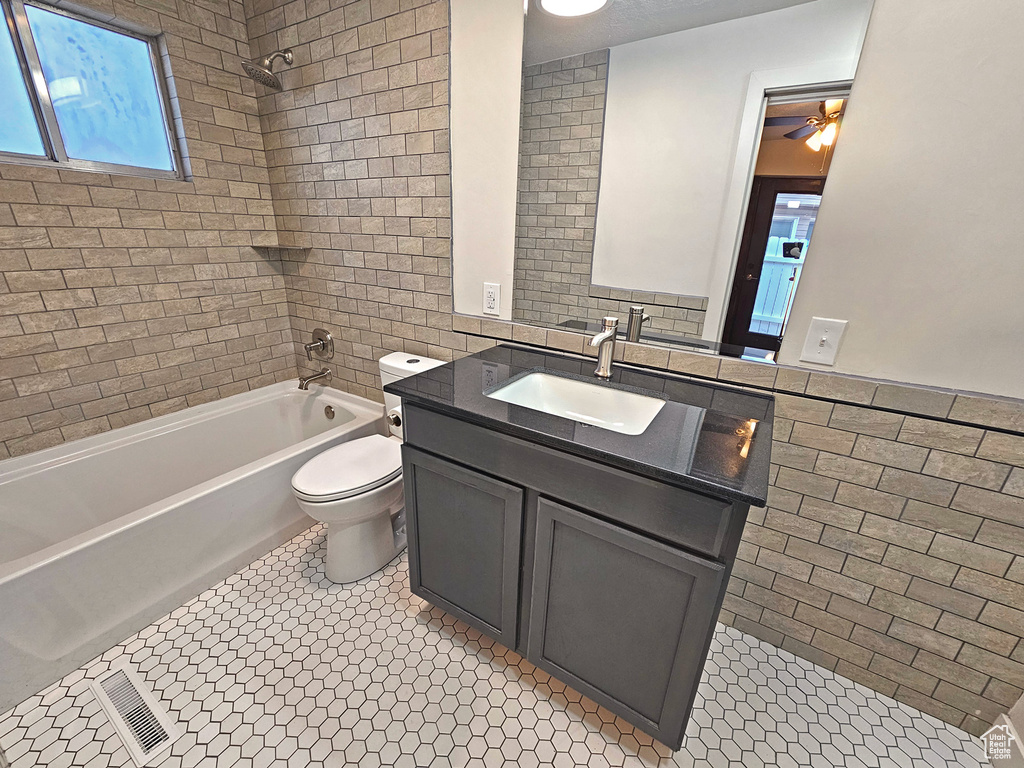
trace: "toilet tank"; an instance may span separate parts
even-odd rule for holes
[[[445,362],[417,355],[395,352],[380,358],[379,364],[382,386],[407,377],[412,376],[445,364]],[[386,411],[390,412],[400,406],[401,402],[398,396],[384,393]],[[391,432],[401,437],[401,429],[392,427]]]

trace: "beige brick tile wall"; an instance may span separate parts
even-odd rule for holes
[[[450,172],[448,121],[448,6],[446,0],[362,0],[329,4],[310,0],[289,3],[253,0],[247,4],[250,38],[260,55],[288,45],[295,51],[296,65],[284,73],[285,90],[275,93],[261,91],[259,103],[280,240],[282,260],[300,371],[318,370],[320,362],[308,363],[299,346],[316,326],[324,326],[337,337],[334,386],[381,401],[377,359],[387,352],[399,350],[446,360],[492,343],[452,332]]]
[[[80,7],[163,35],[166,65],[175,77],[171,91],[178,129],[184,136],[191,178],[182,182],[0,164],[0,457],[24,453],[291,377],[295,369],[281,260],[263,248],[277,245],[270,186],[253,82],[240,76],[239,61],[250,56],[242,3],[229,0],[215,4],[182,0],[154,5],[88,0]]]
[[[1024,606],[1024,527],[1024,503],[1008,480],[1014,468],[1024,463],[1024,438],[957,424],[789,395],[781,397],[773,456],[773,480],[767,508],[752,510],[722,615],[725,622],[978,734],[1024,691],[1024,628],[1012,606]],[[1015,450],[978,453],[983,440],[990,446],[1014,442]],[[1015,526],[996,519],[1012,515]]]
[[[607,314],[627,318],[630,305],[644,304],[651,319],[645,329],[698,337],[702,334],[707,298],[648,293],[593,285],[591,278],[595,236],[609,51],[603,50],[524,68],[520,133],[518,193],[512,315],[513,321],[553,326],[583,319],[598,321]]]

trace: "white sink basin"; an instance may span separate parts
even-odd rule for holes
[[[511,382],[489,394],[491,398],[584,423],[627,435],[638,435],[643,433],[665,404],[664,400],[600,385],[540,372],[533,372]]]

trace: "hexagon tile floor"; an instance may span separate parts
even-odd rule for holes
[[[980,743],[964,732],[730,628],[718,627],[683,749],[675,754],[520,658],[409,593],[405,557],[357,585],[335,586],[323,579],[324,528],[316,526],[0,717],[0,742],[14,768],[134,765],[89,688],[90,679],[127,660],[155,692],[184,733],[158,766],[329,768],[344,766],[481,766],[499,768],[542,766],[698,766],[708,768],[775,766],[948,768],[985,765]]]

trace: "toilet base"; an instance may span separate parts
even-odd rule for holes
[[[391,515],[380,515],[367,521],[351,525],[336,523],[327,523],[327,551],[325,559],[325,575],[331,582],[343,584],[360,580],[380,570],[398,555],[401,550],[395,546]]]
[[[298,506],[314,519],[327,525],[327,553],[325,559],[325,574],[330,581],[342,584],[357,581],[375,573],[396,557],[404,546],[396,546],[396,528],[404,528],[404,492],[403,478],[399,475],[384,485],[359,495],[328,502],[314,502],[297,495]]]

